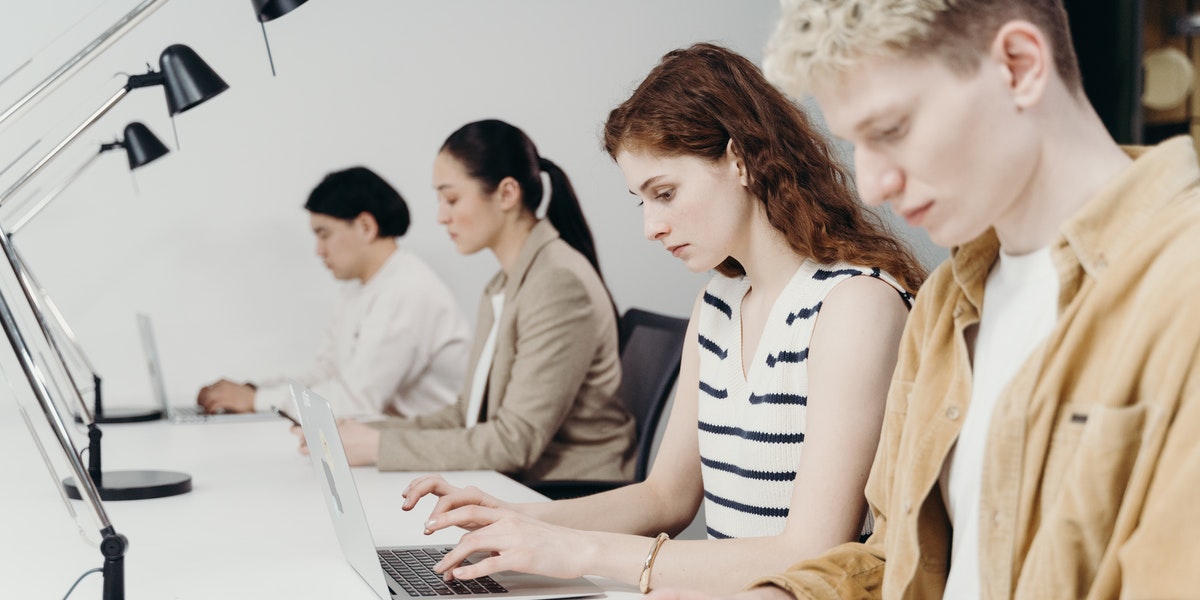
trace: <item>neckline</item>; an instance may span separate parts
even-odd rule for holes
[[[798,280],[810,278],[819,267],[811,258],[806,258],[774,300],[763,324],[763,330],[758,339],[758,343],[751,356],[749,368],[744,367],[744,333],[742,323],[742,307],[745,296],[751,289],[750,281],[744,276],[739,280],[735,293],[736,302],[731,305],[732,312],[731,319],[736,328],[736,338],[729,348],[735,375],[732,387],[740,391],[749,387],[749,383],[757,369],[761,369],[760,363],[765,364],[764,348],[770,334],[783,328],[771,326],[781,319],[779,314],[780,310],[786,310],[781,302],[794,288]]]

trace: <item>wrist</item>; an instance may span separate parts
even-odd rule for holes
[[[582,575],[591,574],[620,579],[612,570],[610,565],[605,565],[606,562],[611,563],[614,558],[613,546],[605,539],[609,535],[599,532],[566,528],[579,538],[576,545],[575,558],[578,562],[575,569]]]
[[[665,542],[670,538],[666,532],[658,534],[655,539],[642,564],[642,568],[638,582],[639,590],[644,594],[648,593],[651,589],[651,577],[655,561]]]

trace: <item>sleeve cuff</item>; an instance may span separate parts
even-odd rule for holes
[[[290,413],[295,414],[295,407],[289,390],[287,386],[260,386],[255,393],[253,406],[256,412],[269,412],[272,407],[277,407]]]

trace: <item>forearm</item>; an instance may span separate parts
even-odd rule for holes
[[[434,412],[407,418],[392,418],[368,423],[373,427],[383,430],[394,429],[441,429],[458,428],[463,426],[462,412],[459,406],[453,405]]]
[[[686,498],[689,494],[677,492],[673,494],[657,492],[651,482],[641,482],[601,493],[574,499],[551,502],[530,503],[517,505],[515,510],[543,521],[576,529],[653,536],[661,531],[674,535],[683,530],[693,519],[699,507],[699,497],[689,502]]]
[[[668,540],[658,549],[648,581],[651,588],[674,588],[698,590],[716,596],[725,596],[741,591],[763,575],[782,571],[795,561],[810,557],[814,551],[796,547],[781,536],[716,540]],[[587,556],[592,562],[592,573],[638,586],[645,561],[655,544],[654,538],[598,532],[591,532],[586,535]]]
[[[380,440],[377,465],[381,470],[418,471],[471,470],[492,470],[512,474],[527,470],[541,455],[550,433],[526,427],[514,432],[494,421],[483,423],[469,429],[460,426],[451,428],[426,428],[430,419],[418,419],[417,428],[384,428]]]
[[[782,536],[713,540],[674,540],[666,542],[656,557],[650,579],[651,586],[655,588],[665,587],[697,589],[716,595],[727,595],[744,589],[765,575],[783,571],[796,562],[818,556],[823,549],[802,543],[797,543]],[[642,550],[642,560],[651,547],[648,543]]]

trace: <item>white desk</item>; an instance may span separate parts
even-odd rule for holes
[[[104,425],[104,470],[147,469],[184,471],[193,477],[194,490],[171,498],[104,503],[115,529],[131,541],[125,560],[126,593],[129,599],[269,599],[371,599],[375,596],[342,558],[309,458],[300,455],[286,422],[280,421],[190,425],[162,423]],[[92,542],[85,541],[61,501],[12,400],[0,404],[0,457],[5,483],[0,490],[0,599],[61,598],[80,573],[102,565],[102,555]],[[459,532],[443,532],[424,537],[421,525],[434,504],[427,498],[412,512],[399,511],[400,493],[416,473],[381,473],[373,468],[355,469],[355,477],[378,545],[456,542]],[[506,500],[536,500],[539,494],[495,472],[451,472],[444,475],[456,485],[476,485]],[[100,599],[102,578],[93,573],[72,594],[71,599]],[[636,588],[607,580],[598,580],[612,598],[636,597]],[[77,511],[87,513],[83,502],[72,501]]]

